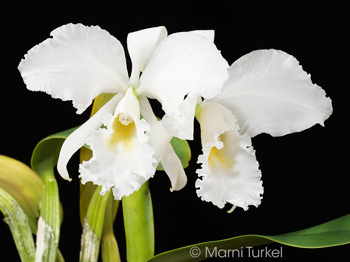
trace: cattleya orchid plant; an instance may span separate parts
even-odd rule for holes
[[[173,190],[181,189],[186,183],[186,177],[177,157],[173,152],[164,153],[173,135],[183,139],[193,138],[193,122],[197,96],[212,98],[220,92],[220,88],[228,77],[227,64],[213,43],[213,31],[199,31],[173,34],[168,37],[165,27],[151,28],[129,34],[127,40],[129,53],[132,61],[132,73],[128,79],[124,50],[120,42],[106,31],[96,27],[68,24],[55,30],[50,34],[54,37],[31,49],[20,64],[19,69],[28,89],[35,91],[44,91],[56,98],[71,100],[78,113],[82,113],[100,93],[117,93],[114,97],[100,109],[98,113],[68,137],[62,147],[57,166],[60,174],[64,179],[69,179],[68,173],[65,167],[72,154],[87,143],[93,151],[93,159],[82,164],[79,171],[83,183],[89,181],[102,186],[101,194],[112,188],[115,199],[119,200],[139,189],[141,185],[154,175],[157,164],[160,160],[166,171],[175,174]],[[157,123],[147,98],[155,98],[162,103],[166,116],[161,125]],[[167,163],[179,163],[168,168]],[[102,124],[105,128],[100,128]]]
[[[172,185],[171,190],[181,190],[187,183],[181,152],[189,146],[185,140],[193,140],[193,127],[195,117],[200,125],[203,154],[198,157],[198,163],[203,164],[197,171],[199,177],[195,185],[198,197],[223,209],[227,203],[231,205],[230,213],[238,206],[247,211],[249,206],[259,206],[263,193],[261,173],[250,138],[263,133],[279,136],[302,131],[316,124],[322,124],[332,114],[332,104],[322,88],[313,83],[294,57],[280,50],[256,50],[242,57],[229,66],[214,43],[214,31],[210,30],[175,33],[168,35],[165,27],[161,26],[130,33],[127,38],[127,48],[132,64],[131,73],[128,77],[125,54],[121,42],[98,26],[85,26],[81,24],[66,24],[51,32],[51,37],[29,50],[18,67],[27,89],[34,91],[43,91],[64,101],[71,100],[79,115],[95,101],[91,118],[79,127],[45,139],[35,149],[32,159],[32,167],[42,178],[45,185],[37,235],[36,261],[64,261],[58,249],[60,216],[57,184],[52,170],[56,163],[58,172],[65,180],[70,180],[66,166],[72,155],[80,149],[91,152],[90,157],[85,157],[79,167],[82,189],[92,182],[95,186],[89,196],[81,193],[81,203],[86,206],[80,261],[97,261],[100,242],[106,227],[112,228],[118,201],[122,199],[129,261],[143,261],[183,257],[183,252],[187,252],[189,260],[201,253],[191,253],[191,246],[154,256],[153,219],[152,207],[148,193],[148,180],[154,176],[160,165],[168,175]],[[101,253],[103,261],[120,261],[116,244]],[[156,99],[162,106],[165,115],[160,119],[154,112],[149,99]],[[255,244],[267,243],[266,236],[256,236],[259,240]],[[53,241],[53,248],[47,249],[46,241]],[[133,207],[137,212],[129,215],[128,207]],[[277,236],[268,240],[281,243]],[[114,200],[108,203],[111,190]],[[137,238],[144,238],[141,247]],[[133,226],[129,229],[128,224],[133,219]],[[180,143],[174,145],[174,138]],[[232,245],[237,242],[233,237]],[[57,138],[60,142],[51,142]]]

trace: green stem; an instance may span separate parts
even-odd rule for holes
[[[57,254],[56,261],[54,262],[65,262],[65,261],[59,249],[57,252]]]
[[[114,234],[111,234],[103,236],[101,245],[102,249],[102,261],[105,262],[120,262],[120,256],[117,242],[115,237]]]
[[[137,191],[127,197],[123,197],[122,201],[126,239],[127,249],[127,260],[130,262],[144,262],[154,256],[154,246],[155,248],[154,232],[153,211],[151,197],[147,182]]]
[[[100,239],[102,234],[106,206],[109,198],[110,192],[108,191],[104,196],[100,195],[101,187],[100,185],[99,187],[97,187],[91,200],[90,203],[87,213],[86,218],[87,216],[87,221],[98,238]]]
[[[37,261],[54,262],[57,256],[57,252],[60,235],[61,214],[62,214],[59,198],[59,192],[57,183],[54,172],[54,166],[56,165],[60,147],[51,141],[51,143],[44,145],[40,142],[34,150],[31,161],[32,169],[43,179],[45,186],[43,191],[40,215],[38,226],[42,228],[38,228],[36,257]]]
[[[60,212],[59,191],[57,182],[55,178],[48,178],[45,182],[45,186],[42,199],[41,212],[41,216],[52,229],[55,237],[55,241],[58,245],[60,234],[60,219],[61,221]]]
[[[86,217],[84,221],[82,240],[81,250],[80,255],[80,262],[93,262],[97,261],[98,257],[99,250],[105,215],[106,208],[110,193],[109,190],[104,196],[100,196],[101,186],[96,188],[96,189],[92,197],[88,208]]]
[[[51,176],[47,176],[45,180],[45,187],[43,192],[41,212],[41,216],[38,224],[37,243],[36,256],[40,257],[41,261],[53,262],[56,260],[59,240],[60,234],[60,208],[58,188],[57,182],[55,178]]]
[[[109,197],[106,208],[102,235],[101,241],[102,257],[102,261],[105,262],[121,262],[120,257],[118,245],[114,234],[113,224],[116,216],[119,205],[119,201],[114,200],[113,195],[114,194],[110,194]]]
[[[22,262],[34,262],[35,258],[35,248],[33,238],[29,224],[28,218],[18,203],[14,200],[15,199],[0,187],[0,211],[4,214],[5,218],[5,222],[9,225],[16,247]]]

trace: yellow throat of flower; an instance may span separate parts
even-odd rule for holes
[[[122,146],[124,150],[129,151],[131,151],[133,146],[132,140],[133,138],[136,134],[136,127],[135,123],[130,115],[126,113],[120,113],[114,120],[112,126],[113,133],[112,133],[110,138],[109,141],[109,147],[114,149],[118,146]]]
[[[233,167],[233,161],[226,156],[225,155],[223,149],[217,149],[216,147],[212,147],[210,151],[208,159],[208,163],[210,168],[214,168],[217,167],[223,169],[232,169]]]

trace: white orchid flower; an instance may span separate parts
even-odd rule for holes
[[[309,75],[305,72],[294,57],[278,50],[258,50],[250,53],[235,61],[229,69],[229,78],[223,86],[221,93],[212,99],[206,100],[197,106],[196,115],[201,127],[203,152],[197,161],[203,165],[197,172],[201,178],[196,181],[197,194],[201,199],[212,203],[222,209],[227,202],[233,205],[232,211],[237,205],[247,211],[249,205],[258,206],[261,202],[263,191],[260,171],[251,142],[251,138],[261,133],[267,133],[273,136],[282,136],[287,134],[304,130],[318,123],[322,125],[332,112],[331,99],[327,98],[324,90],[312,82]]]
[[[129,79],[128,75],[124,50],[120,42],[106,31],[97,26],[90,27],[79,24],[70,24],[59,27],[50,33],[52,37],[31,49],[19,65],[19,69],[28,89],[34,91],[44,91],[53,97],[72,101],[78,113],[82,113],[92,102],[94,98],[103,93],[118,93],[92,117],[65,140],[61,150],[57,166],[59,172],[62,177],[69,180],[66,165],[73,154],[86,143],[92,147],[93,158],[79,167],[83,183],[90,181],[103,186],[102,193],[112,188],[116,200],[139,189],[144,182],[154,175],[157,162],[161,162],[171,181],[173,190],[179,190],[185,185],[187,180],[180,162],[169,143],[174,134],[186,138],[191,136],[188,131],[192,128],[189,124],[194,118],[195,101],[191,100],[194,94],[210,98],[216,96],[227,77],[227,63],[222,57],[211,39],[212,31],[181,32],[167,36],[166,27],[156,27],[130,33],[127,39],[128,50],[132,63],[132,71]],[[146,97],[159,99],[166,114],[164,121],[154,121],[155,117]],[[185,106],[192,108],[192,116],[182,110]],[[100,128],[103,123],[107,129]]]

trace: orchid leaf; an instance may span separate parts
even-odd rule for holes
[[[21,207],[27,216],[28,220],[32,233],[36,234],[39,214],[39,206],[42,196],[43,192],[44,184],[41,178],[29,167],[23,163],[19,161],[4,155],[0,155],[0,187],[2,188],[12,196]]]
[[[60,150],[62,145],[64,141],[72,132],[79,127],[75,127],[52,135],[51,135],[41,140],[36,146],[33,152],[32,156],[31,163],[33,170],[37,172],[41,176],[44,181],[47,176],[51,176],[55,166],[56,166]]]
[[[5,222],[9,225],[16,247],[22,262],[34,262],[35,258],[35,249],[34,242],[31,231],[27,215],[25,213],[21,207],[11,195],[2,188],[0,186],[0,211],[4,214],[5,218]]]
[[[350,243],[350,214],[325,223],[302,230],[276,236],[260,235],[245,235],[222,240],[206,242],[200,243],[179,248],[159,254],[148,260],[148,262],[156,262],[165,261],[169,262],[174,261],[190,262],[197,261],[201,261],[215,256],[215,250],[226,249],[234,250],[235,249],[248,248],[260,245],[268,244],[276,242],[285,245],[302,248],[321,248],[342,245]]]

